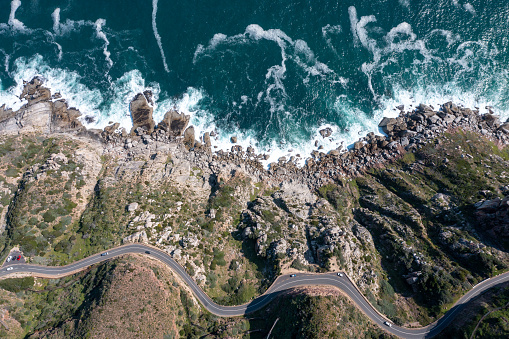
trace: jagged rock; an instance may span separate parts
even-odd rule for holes
[[[235,143],[233,144],[237,143],[237,137],[236,136],[232,136],[230,139],[231,143]]]
[[[119,123],[115,123],[105,127],[104,129],[104,133],[107,134],[111,135],[111,134],[115,133],[115,131],[119,128],[120,124]]]
[[[67,104],[64,100],[60,100],[53,103],[51,121],[53,131],[66,131],[80,129],[83,127],[80,121],[78,120],[81,115],[79,111],[73,108],[68,108]]]
[[[500,117],[496,115],[492,114],[485,114],[483,117],[484,121],[486,121],[487,125],[491,127],[498,128],[500,125]]]
[[[12,111],[12,109],[6,107],[4,103],[1,107],[0,105],[0,122],[4,122],[3,121],[11,118],[14,117],[15,113],[15,112]]]
[[[195,133],[194,126],[190,126],[190,127],[186,129],[184,133],[184,137],[183,142],[187,149],[193,148],[195,145]]]
[[[496,198],[492,200],[487,200],[482,202],[478,202],[475,206],[477,210],[485,210],[492,211],[496,210],[499,206],[501,201],[499,198]]]
[[[130,204],[127,207],[128,212],[134,212],[136,209],[137,211],[138,205],[139,207],[138,203],[134,202]]]
[[[51,93],[48,88],[42,87],[43,81],[39,77],[35,77],[29,82],[25,84],[24,88],[20,96],[20,99],[25,99],[28,101],[28,105],[32,105],[39,102],[49,100],[51,97]]]
[[[364,144],[362,141],[358,141],[354,143],[354,148],[355,150],[359,150],[363,148]]]
[[[133,124],[131,131],[132,134],[140,127],[144,129],[149,133],[153,132],[155,125],[152,115],[153,115],[153,107],[149,105],[149,101],[147,99],[145,94],[139,92],[130,103],[130,111]]]
[[[448,114],[454,115],[458,115],[460,112],[460,111],[457,106],[453,103],[452,102],[448,102],[442,105],[442,110]]]
[[[320,135],[324,138],[329,137],[332,133],[332,129],[328,127],[319,131]]]
[[[211,141],[210,137],[209,132],[205,132],[207,133],[204,133],[203,137],[203,141],[206,147],[209,148],[211,147]]]
[[[148,243],[148,238],[146,233],[147,232],[143,230],[135,233],[129,236],[127,236],[122,239],[122,243],[124,244],[131,243]]]
[[[385,133],[390,135],[394,128],[394,126],[397,122],[398,121],[394,118],[390,118],[384,117],[378,126],[381,127],[384,132]]]
[[[507,134],[509,134],[509,122],[507,122],[505,123],[498,128],[504,133]]]
[[[181,136],[188,124],[190,120],[190,116],[186,115],[183,113],[179,113],[174,110],[169,110],[165,115],[162,121],[157,126],[161,128],[168,132],[170,136],[174,137]]]

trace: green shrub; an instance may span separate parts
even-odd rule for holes
[[[43,214],[43,218],[44,222],[49,223],[53,222],[56,218],[53,211],[49,210]]]
[[[22,278],[10,278],[2,280],[0,280],[0,288],[4,289],[11,292],[15,292],[16,293],[27,289],[33,287],[34,283],[34,278],[32,277],[26,277]]]

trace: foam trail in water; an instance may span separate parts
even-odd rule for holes
[[[8,21],[8,24],[14,29],[20,31],[26,31],[27,29],[26,27],[20,20],[16,19],[15,14],[17,10],[21,5],[21,1],[19,0],[12,0],[11,5],[11,9]]]
[[[357,46],[359,41],[359,38],[357,33],[357,29],[358,19],[356,9],[354,6],[350,6],[348,9],[349,16],[351,28],[352,36],[353,34],[354,45]]]
[[[62,59],[63,52],[62,47],[59,43],[55,42],[53,43],[55,43],[57,47],[59,52],[58,53],[58,61],[61,61]]]
[[[110,43],[106,35],[102,30],[102,27],[106,24],[106,20],[104,19],[97,19],[94,25],[96,30],[96,34],[98,38],[103,40],[105,43],[103,50],[103,54],[105,55],[105,58],[111,68],[113,66],[113,62],[110,57],[111,53],[108,51],[108,47]]]
[[[336,56],[336,57],[340,57],[337,51],[334,47],[332,43],[332,41],[329,35],[334,34],[340,34],[342,30],[340,25],[333,25],[327,24],[326,26],[322,27],[322,36],[325,41],[327,45],[333,52]]]
[[[56,8],[51,15],[51,16],[53,20],[53,29],[54,33],[59,35],[61,34],[60,25],[60,8]]]
[[[474,7],[469,3],[467,3],[463,5],[464,9],[470,13],[475,16],[476,15],[476,11]]]
[[[404,7],[408,9],[410,8],[410,0],[398,0],[399,4]]]
[[[162,44],[162,41],[157,29],[156,21],[157,13],[158,0],[153,0],[152,3],[153,7],[152,16],[152,26],[155,38],[159,47],[163,63],[164,68],[167,73],[169,73],[169,69],[167,64],[165,55]]]

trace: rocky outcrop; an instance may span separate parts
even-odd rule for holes
[[[3,105],[0,106],[0,123],[4,121],[14,117],[15,113],[12,109],[6,107],[4,103]]]
[[[158,128],[160,128],[167,132],[169,136],[173,137],[177,137],[182,135],[188,124],[191,117],[183,113],[179,113],[174,110],[169,110],[165,115],[162,121],[158,124]]]
[[[475,213],[478,223],[478,228],[481,230],[486,231],[495,242],[504,246],[509,245],[509,195],[502,199],[498,198],[488,200],[480,201],[473,206],[477,209]]]
[[[80,121],[81,113],[74,108],[69,108],[67,103],[63,100],[52,102],[50,90],[44,87],[42,79],[36,77],[31,81],[26,83],[20,99],[25,99],[28,103],[15,112],[2,106],[0,109],[0,131],[8,134],[21,132],[24,133],[37,132],[44,133],[77,131],[78,132],[84,129]]]
[[[195,144],[195,131],[193,126],[191,126],[185,130],[184,135],[183,142],[187,149],[189,149],[194,148]]]
[[[122,241],[123,244],[134,243],[148,243],[148,238],[146,232],[147,231],[140,231],[128,236],[124,237]]]
[[[140,128],[144,129],[147,133],[151,133],[154,131],[155,123],[153,119],[153,107],[149,103],[149,101],[146,96],[152,93],[148,92],[146,93],[140,93],[136,95],[130,103],[130,111],[133,125],[131,130],[131,134],[134,134],[137,129]]]
[[[20,96],[20,99],[26,99],[29,106],[37,103],[41,101],[48,101],[51,97],[51,93],[49,89],[42,86],[43,81],[40,77],[35,77],[29,82],[25,84],[23,91]]]
[[[67,103],[63,100],[58,100],[53,103],[51,119],[51,126],[52,132],[64,132],[72,130],[79,130],[83,128],[82,124],[79,120],[81,113],[77,110],[73,108],[68,108]]]

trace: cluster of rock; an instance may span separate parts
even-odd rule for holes
[[[345,223],[327,200],[319,198],[310,191],[305,185],[287,184],[270,196],[258,196],[242,213],[241,221],[238,227],[241,231],[243,239],[250,239],[254,241],[257,255],[275,264],[277,262],[282,268],[296,261],[304,266],[309,265],[325,266],[331,256],[340,253],[343,259],[341,267],[353,276],[360,277],[357,281],[358,285],[365,286],[371,281],[377,281],[376,277],[365,260],[362,248],[369,248],[374,251],[374,245],[373,240],[368,230],[354,220],[350,220]],[[376,285],[369,288],[376,290]]]
[[[457,128],[473,131],[492,138],[503,144],[509,144],[509,119],[504,123],[500,122],[500,117],[495,115],[491,112],[480,116],[478,110],[473,111],[468,108],[459,107],[453,103],[447,102],[439,110],[435,110],[431,107],[423,104],[419,105],[415,110],[405,112],[403,106],[399,106],[400,114],[397,118],[384,118],[378,125],[386,135],[384,136],[371,133],[355,143],[350,151],[333,150],[327,154],[314,151],[304,170],[311,175],[310,185],[314,183],[318,186],[338,177],[360,175],[368,168],[381,166],[384,162],[401,157],[404,153],[418,148],[447,130]],[[292,171],[296,170],[294,166],[280,163],[276,166],[271,166],[271,172],[276,174],[285,173],[280,168]]]
[[[27,84],[20,98],[27,99],[27,104],[15,112],[2,106],[0,110],[0,130],[9,133],[38,130],[48,133],[55,132],[75,132],[81,135],[89,135],[110,145],[107,149],[120,144],[127,150],[141,143],[148,145],[154,142],[181,143],[187,151],[213,156],[203,156],[211,167],[226,163],[245,167],[250,174],[276,184],[289,180],[295,180],[313,187],[317,187],[342,177],[360,175],[369,167],[380,167],[383,163],[400,157],[406,152],[417,148],[446,130],[457,128],[475,131],[492,138],[503,144],[509,143],[509,121],[501,122],[499,117],[491,113],[480,115],[478,111],[459,107],[449,101],[438,110],[422,104],[415,109],[405,112],[403,106],[398,107],[401,114],[396,118],[385,118],[378,124],[386,135],[376,135],[372,133],[356,142],[350,150],[339,148],[326,153],[314,150],[304,167],[297,166],[295,156],[288,159],[282,156],[277,163],[271,163],[269,169],[265,170],[260,161],[268,159],[268,154],[255,154],[253,147],[249,147],[245,150],[239,145],[233,145],[231,151],[212,152],[211,138],[213,131],[197,137],[193,126],[189,126],[190,117],[174,110],[169,110],[157,125],[153,119],[152,95],[149,90],[135,95],[129,106],[133,124],[130,133],[119,127],[118,123],[111,124],[102,130],[87,129],[80,123],[80,112],[73,108],[69,108],[64,100],[58,100],[58,94],[52,96],[49,90],[43,87],[41,79],[35,78]],[[319,132],[324,138],[330,136],[332,131],[329,127]],[[236,137],[232,137],[232,142],[236,143]]]

